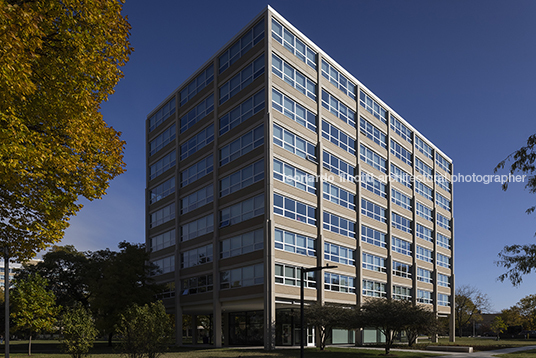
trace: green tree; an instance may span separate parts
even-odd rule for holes
[[[165,308],[160,300],[143,306],[133,305],[121,316],[117,329],[118,334],[121,336],[121,351],[123,355],[129,358],[156,358],[160,356],[171,342],[173,331],[173,326],[170,318],[166,313]]]
[[[73,358],[80,358],[88,353],[90,348],[91,348],[98,333],[93,319],[88,311],[83,307],[81,303],[77,303],[72,307],[68,308],[63,315],[62,322],[62,335],[63,337],[61,341],[63,351],[68,354]]]
[[[536,267],[536,244],[519,245],[506,245],[498,255],[499,259],[496,264],[505,268],[508,271],[499,276],[499,281],[509,280],[515,286],[521,284],[523,275],[530,274]],[[519,173],[528,176],[525,188],[529,190],[529,193],[536,193],[536,134],[532,134],[527,140],[527,144],[514,152],[496,166],[495,172],[505,168],[507,162],[510,163],[509,173],[513,175]],[[536,204],[526,210],[527,215],[533,213],[536,209]],[[510,181],[506,181],[502,186],[503,190],[507,191]]]
[[[511,308],[505,309],[502,310],[500,316],[507,326],[511,327],[516,326],[522,326],[523,324],[523,318],[521,315],[519,307],[515,306],[512,306]]]
[[[60,1],[38,0],[0,0],[0,166],[0,233],[0,246],[9,248],[11,256],[19,261],[33,257],[36,252],[61,240],[68,221],[82,206],[78,200],[80,195],[91,200],[103,197],[110,181],[125,170],[122,155],[124,143],[120,138],[120,133],[106,125],[99,110],[101,102],[106,100],[123,74],[120,69],[127,61],[132,49],[128,40],[130,26],[121,13],[123,0],[80,0]]]
[[[437,319],[435,313],[428,308],[422,305],[414,305],[405,300],[406,304],[404,308],[405,312],[405,330],[408,340],[408,344],[411,348],[416,342],[419,334],[425,333],[430,335],[435,334],[439,330]]]
[[[59,309],[55,304],[54,294],[46,289],[47,283],[45,279],[36,274],[30,276],[24,280],[14,280],[14,286],[12,294],[12,310],[11,317],[15,326],[15,330],[28,332],[29,337],[28,355],[31,355],[32,334],[44,331],[51,331],[54,327]]]
[[[132,304],[142,305],[154,301],[157,293],[161,292],[162,285],[155,284],[152,278],[158,269],[149,262],[149,254],[145,249],[145,244],[131,244],[123,241],[119,245],[120,252],[113,252],[108,249],[99,251],[89,254],[88,286],[90,294],[89,300],[98,328],[108,335],[109,346],[111,346],[115,328],[121,314]]]
[[[516,305],[517,309],[518,309],[522,319],[523,328],[527,330],[536,330],[536,294],[532,294],[534,295],[529,295],[521,299]]]
[[[501,339],[500,338],[500,334],[504,332],[508,327],[505,322],[504,322],[500,316],[496,316],[493,321],[490,327],[491,331],[495,333],[497,336],[497,340]]]
[[[481,321],[482,319],[481,313],[490,310],[491,306],[488,296],[476,288],[468,285],[464,285],[456,288],[455,305],[455,313],[456,327],[458,328],[460,338],[462,335],[462,331],[465,326],[474,321]]]
[[[339,306],[315,304],[305,308],[305,320],[308,325],[315,326],[316,330],[320,335],[319,349],[324,350],[326,345],[326,341],[329,337],[333,328],[343,328],[343,323],[346,317],[351,311]]]

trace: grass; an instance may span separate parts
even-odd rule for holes
[[[456,337],[455,342],[451,342],[446,338],[440,338],[438,343],[420,343],[416,346],[420,349],[425,349],[426,346],[431,345],[444,345],[467,346],[472,346],[474,349],[474,351],[482,351],[495,350],[505,348],[510,348],[526,346],[532,345],[536,345],[536,339],[502,339],[498,341],[488,338]]]
[[[505,358],[532,358],[536,357],[536,349],[532,349],[530,350],[522,351],[518,352],[503,354],[496,355],[496,357]]]

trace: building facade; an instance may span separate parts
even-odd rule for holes
[[[157,281],[168,285],[162,301],[176,317],[177,343],[183,344],[183,316],[191,316],[190,327],[197,327],[200,315],[210,323],[204,341],[219,345],[263,344],[267,347],[299,344],[299,323],[291,313],[299,308],[300,269],[334,264],[336,268],[308,274],[305,283],[305,299],[308,304],[319,302],[357,308],[367,297],[390,297],[428,306],[453,324],[454,288],[452,162],[446,155],[274,10],[268,7],[147,116],[147,246],[151,251],[151,260],[161,268]],[[332,343],[364,343],[377,341],[376,331],[366,330],[356,333],[334,329]],[[308,327],[308,344],[314,344],[314,330]],[[195,328],[192,333],[194,342],[198,341]]]

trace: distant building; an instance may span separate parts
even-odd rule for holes
[[[21,268],[23,264],[10,262],[9,265],[9,278],[10,282],[14,278],[15,274],[15,270]],[[2,258],[0,261],[0,287],[5,287],[5,271],[4,262],[5,262]],[[37,264],[40,260],[36,259],[32,259],[27,262],[29,264]]]
[[[151,260],[162,269],[156,279],[169,287],[162,298],[176,318],[177,342],[182,344],[183,314],[194,317],[187,327],[198,327],[196,316],[210,317],[211,327],[208,340],[217,345],[299,345],[299,323],[291,313],[299,308],[299,268],[332,265],[338,268],[307,275],[305,294],[307,303],[321,302],[357,307],[368,297],[390,297],[428,306],[440,316],[448,316],[453,326],[454,287],[452,162],[447,156],[392,109],[274,10],[267,7],[147,116],[147,246],[151,251]],[[379,339],[377,332],[371,329],[357,332],[334,329],[332,343],[372,343]],[[355,39],[342,34],[335,40],[342,46],[356,46]],[[307,344],[315,344],[314,328],[308,327]]]

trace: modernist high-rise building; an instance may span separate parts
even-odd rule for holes
[[[452,161],[445,154],[273,9],[267,7],[147,116],[147,221],[146,238],[152,261],[162,269],[156,281],[167,284],[168,289],[162,296],[165,304],[176,317],[177,343],[182,344],[183,315],[191,315],[194,341],[199,323],[195,317],[204,316],[206,341],[217,345],[257,344],[266,346],[299,344],[299,323],[290,312],[299,308],[300,269],[334,264],[336,268],[308,274],[305,281],[305,297],[307,304],[318,302],[357,308],[368,297],[390,297],[428,306],[440,316],[449,317],[452,326],[454,302]],[[357,331],[333,330],[332,343],[375,342],[378,338],[376,330]],[[315,343],[313,328],[308,327],[308,344]]]

